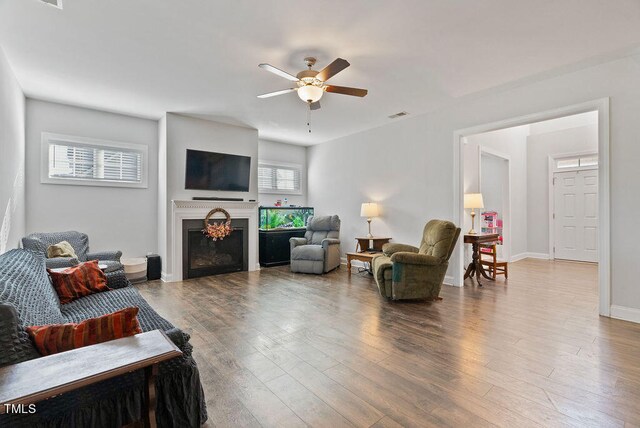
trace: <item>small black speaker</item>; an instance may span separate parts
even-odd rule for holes
[[[159,255],[155,254],[147,255],[147,280],[151,281],[152,280],[156,280],[161,279],[161,259]]]

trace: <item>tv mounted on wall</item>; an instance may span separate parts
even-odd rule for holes
[[[197,190],[241,191],[245,192],[249,191],[251,166],[251,157],[187,149],[186,162],[186,171],[185,188]]]

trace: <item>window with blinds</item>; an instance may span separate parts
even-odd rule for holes
[[[278,193],[301,194],[301,165],[270,164],[264,163],[259,163],[258,170],[258,187],[260,193]]]
[[[76,137],[67,137],[48,134],[43,134],[43,154],[47,156],[46,172],[43,176],[43,182],[70,184],[135,187],[146,187],[145,167],[147,147],[138,145],[101,141]]]

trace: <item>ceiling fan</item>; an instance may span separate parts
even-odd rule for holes
[[[284,94],[296,91],[301,100],[309,104],[311,110],[316,110],[320,108],[320,100],[324,92],[329,92],[353,96],[363,97],[367,95],[368,91],[364,89],[355,88],[331,85],[325,84],[329,79],[349,66],[349,62],[341,58],[337,59],[320,71],[311,70],[316,62],[316,58],[307,56],[304,60],[308,68],[300,72],[295,76],[273,66],[265,63],[259,64],[259,67],[272,73],[296,83],[296,87],[286,89],[259,95],[258,98],[266,98]]]

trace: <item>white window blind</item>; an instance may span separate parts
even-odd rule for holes
[[[134,187],[146,187],[144,171],[146,152],[146,146],[121,143],[112,143],[75,137],[56,136],[51,134],[43,134],[43,155],[47,155],[46,166],[46,171],[43,171],[43,182],[71,184],[121,186]]]
[[[273,164],[259,163],[258,172],[258,182],[259,192],[264,193],[301,193],[301,167],[297,165],[277,165]]]

